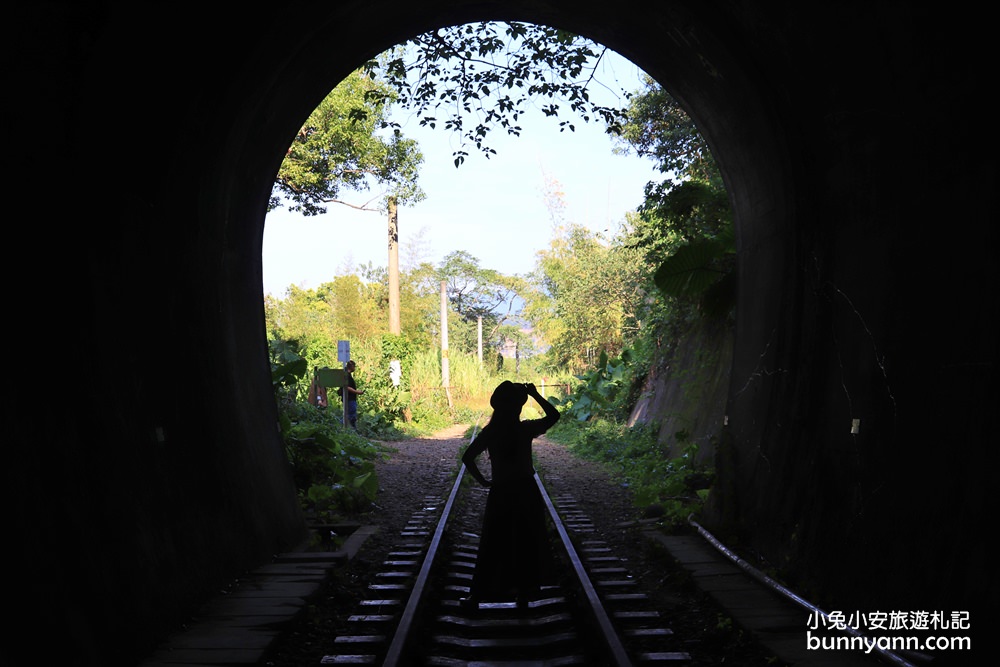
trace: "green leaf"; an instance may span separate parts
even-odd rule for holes
[[[708,317],[720,317],[726,314],[735,306],[736,296],[736,284],[737,280],[735,272],[731,271],[707,288],[702,297],[701,301],[702,309]]]
[[[654,282],[658,288],[666,294],[680,298],[698,297],[710,286],[720,279],[722,274],[712,266],[723,252],[723,245],[715,239],[707,239],[693,242],[683,247],[663,262],[654,274]]]
[[[284,383],[293,382],[299,378],[303,377],[308,369],[308,363],[306,359],[299,358],[299,359],[280,365],[272,371],[272,383]]]

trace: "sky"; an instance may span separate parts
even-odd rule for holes
[[[509,274],[526,274],[534,268],[537,252],[546,248],[553,234],[551,217],[544,198],[546,179],[557,181],[564,196],[564,220],[614,234],[627,213],[642,204],[645,183],[662,179],[651,159],[613,154],[613,140],[604,133],[602,122],[587,122],[567,116],[558,120],[533,111],[520,118],[521,136],[509,138],[503,130],[492,131],[486,142],[498,152],[488,159],[471,148],[464,164],[455,168],[453,153],[460,139],[446,130],[421,128],[415,120],[404,121],[403,135],[417,140],[425,159],[417,181],[427,195],[425,201],[398,208],[399,255],[402,268],[420,260],[436,264],[448,253],[463,250],[479,260],[479,266]],[[262,253],[264,293],[282,297],[290,284],[310,289],[365,264],[388,266],[387,221],[384,213],[355,210],[343,205],[331,204],[324,215],[308,217],[280,208],[266,215]],[[640,89],[640,70],[625,59],[613,53],[599,75],[631,91]],[[575,131],[559,131],[558,121],[573,119]],[[360,204],[372,195],[353,193],[343,198]]]

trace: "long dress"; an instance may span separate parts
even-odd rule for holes
[[[470,590],[471,597],[481,602],[534,598],[542,586],[555,580],[556,566],[549,542],[545,503],[535,482],[531,454],[532,440],[546,431],[555,421],[547,417],[541,419],[488,424],[477,438],[485,438],[492,471],[492,480],[486,504],[475,570]]]

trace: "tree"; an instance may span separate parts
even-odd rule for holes
[[[635,326],[637,310],[642,303],[642,291],[636,288],[641,284],[641,269],[635,253],[617,244],[605,241],[583,226],[568,223],[552,241],[548,249],[539,253],[536,271],[537,291],[528,296],[525,312],[551,345],[551,353],[558,363],[565,364],[574,372],[579,372],[593,364],[602,352],[610,356],[619,356],[626,345],[627,336]]]
[[[358,341],[379,336],[385,328],[386,322],[385,310],[380,301],[384,296],[384,287],[376,283],[368,283],[353,275],[338,276],[314,289],[304,289],[294,286],[289,288],[284,299],[268,299],[265,313],[271,338],[289,341],[297,341],[305,356],[312,361],[322,357],[336,359],[336,341],[346,339]]]
[[[461,324],[458,329],[449,333],[450,340],[460,342],[463,350],[471,352],[477,350],[479,317],[483,320],[484,341],[493,346],[499,344],[498,336],[501,326],[513,322],[518,316],[517,298],[526,287],[523,279],[513,276],[507,276],[495,270],[480,267],[479,260],[465,251],[453,251],[444,257],[437,267],[436,274],[437,283],[444,281],[446,285],[446,295]]]
[[[382,284],[363,281],[356,275],[336,276],[331,282],[320,284],[315,294],[328,305],[336,324],[337,339],[363,340],[380,336],[386,325],[386,316],[383,304],[384,290]]]
[[[615,126],[614,136],[620,139],[616,151],[626,154],[631,151],[656,161],[661,173],[710,181],[719,173],[707,143],[692,120],[676,100],[651,77],[643,76],[645,89],[631,95],[624,121]]]
[[[362,210],[384,211],[389,197],[394,197],[400,205],[420,202],[425,196],[417,184],[422,156],[415,141],[404,138],[398,128],[386,133],[388,107],[394,97],[391,89],[359,70],[352,73],[330,92],[311,114],[293,140],[279,169],[269,203],[270,211],[286,202],[290,210],[309,216],[325,213],[327,204],[336,203]],[[352,203],[343,198],[345,192],[367,192],[375,188],[376,192],[364,203]]]
[[[434,269],[428,264],[422,264],[409,271],[400,274],[400,317],[401,333],[409,342],[419,345],[430,345],[438,324],[440,296],[438,280],[426,277],[434,274]],[[367,292],[379,311],[377,321],[384,324],[388,321],[387,314],[389,306],[389,273],[385,267],[375,266],[370,262],[355,268],[367,288]]]
[[[513,306],[511,302],[516,295],[515,280],[494,270],[480,267],[479,260],[466,251],[452,251],[443,258],[438,267],[438,277],[447,283],[447,296],[457,312],[464,317],[473,318],[495,313],[502,308],[509,314]]]
[[[713,316],[727,314],[734,304],[735,286],[735,247],[729,199],[716,163],[707,144],[692,121],[675,100],[652,79],[646,78],[646,90],[632,98],[628,112],[628,121],[621,130],[621,151],[634,150],[657,161],[659,170],[669,176],[663,182],[647,184],[644,202],[637,214],[629,217],[631,231],[626,245],[641,251],[647,260],[658,264],[652,280],[661,292],[686,304],[694,304],[705,314]]]
[[[604,106],[591,100],[591,89],[602,84],[595,71],[608,49],[570,32],[532,24],[486,22],[448,27],[425,33],[365,64],[334,89],[303,125],[281,166],[270,203],[273,208],[289,201],[289,209],[308,215],[323,213],[330,202],[367,210],[385,210],[387,202],[412,203],[424,198],[415,181],[422,158],[414,142],[403,138],[398,124],[389,120],[388,108],[395,104],[419,116],[421,124],[459,133],[464,143],[454,154],[456,167],[465,160],[469,141],[487,157],[494,152],[488,145],[488,134],[499,127],[511,134],[520,135],[519,116],[533,106],[557,120],[560,130],[574,131],[573,121],[562,116],[566,108],[585,122],[601,118],[610,134],[622,131],[626,109]],[[439,268],[439,277],[449,281],[449,294],[462,321],[471,323],[483,317],[492,336],[515,318],[514,296],[525,290],[524,280],[481,269],[473,258],[453,254]],[[381,190],[366,203],[352,205],[342,196],[345,191],[367,191],[377,185]],[[606,268],[595,250],[590,271]],[[419,292],[420,271],[413,271],[414,289]],[[592,248],[577,237],[581,248]]]
[[[308,290],[293,285],[288,288],[283,299],[268,298],[268,307],[266,312],[269,329],[278,339],[303,341],[319,331],[331,331],[335,325],[335,315],[326,302],[317,296],[316,290]]]
[[[557,118],[560,131],[575,129],[574,122],[561,117],[564,104],[584,122],[602,119],[609,133],[621,132],[627,111],[620,106],[607,106],[591,101],[591,91],[596,85],[612,89],[595,74],[608,49],[569,31],[519,22],[481,22],[441,28],[420,35],[372,59],[338,85],[311,114],[294,139],[278,172],[268,209],[278,208],[287,199],[290,209],[311,216],[326,212],[326,204],[337,203],[364,210],[384,210],[390,196],[401,206],[421,201],[425,196],[416,183],[422,158],[415,142],[403,138],[400,123],[389,120],[389,108],[395,105],[418,116],[421,126],[441,127],[461,135],[462,143],[454,153],[456,167],[466,159],[468,141],[487,156],[495,152],[487,143],[488,134],[496,128],[520,135],[519,117],[530,108],[538,107],[548,116]],[[380,190],[365,203],[351,203],[343,198],[343,191],[370,191],[375,185]],[[621,88],[613,93],[627,100],[631,94]]]
[[[618,239],[605,239],[586,228],[563,218],[565,208],[560,184],[552,178],[546,182],[545,199],[553,227],[549,248],[539,253],[532,279],[533,290],[525,294],[524,313],[551,347],[549,353],[555,363],[567,365],[573,373],[579,373],[589,366],[604,352],[611,356],[619,355],[637,324],[639,310],[644,300],[644,294],[640,287],[649,278],[638,251],[623,246]]]
[[[591,101],[591,87],[606,85],[594,75],[607,49],[590,40],[565,30],[518,22],[480,22],[441,28],[418,36],[366,64],[363,70],[373,77],[385,81],[389,89],[381,92],[419,117],[421,126],[442,127],[461,136],[461,145],[453,154],[456,167],[467,158],[469,143],[487,157],[496,152],[488,144],[488,134],[498,128],[512,135],[520,135],[519,117],[529,108],[538,107],[548,116],[559,119],[564,105],[585,122],[595,119],[603,120],[609,132],[617,132],[625,118],[623,108],[606,106]],[[574,131],[573,121],[563,118],[557,122],[560,130]],[[629,93],[620,89],[620,95],[627,98]]]

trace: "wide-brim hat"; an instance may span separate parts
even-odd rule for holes
[[[527,391],[523,384],[516,384],[509,381],[504,381],[495,389],[490,399],[490,403],[494,410],[511,410],[520,408],[527,402]]]

